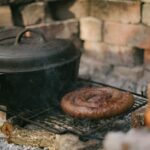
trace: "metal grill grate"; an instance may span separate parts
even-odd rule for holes
[[[103,139],[104,135],[109,131],[116,130],[121,130],[126,131],[130,129],[130,118],[131,112],[143,106],[147,103],[147,98],[142,96],[135,93],[131,93],[134,95],[135,99],[135,103],[133,107],[127,112],[118,116],[107,119],[92,120],[86,119],[79,119],[73,118],[65,114],[57,107],[50,107],[46,110],[42,110],[38,109],[33,111],[29,110],[22,111],[10,119],[14,120],[15,119],[23,120],[29,123],[36,125],[53,132],[61,134],[66,133],[72,133],[77,135],[84,139],[93,138]],[[109,85],[104,85],[102,84],[89,81],[81,80],[81,79],[76,82],[77,83],[73,83],[63,92],[65,93],[69,91],[75,90],[75,89],[83,87],[100,86],[100,87],[104,86],[108,86],[109,88]]]

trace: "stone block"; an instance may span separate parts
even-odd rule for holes
[[[138,23],[140,20],[140,9],[141,7],[140,2],[126,1],[118,1],[116,2],[110,1],[92,0],[91,3],[91,13],[90,15],[98,18],[102,20],[115,21],[121,22],[124,23]]]
[[[150,26],[150,13],[149,12],[150,8],[150,4],[145,4],[143,5],[142,14],[142,22],[147,25]]]
[[[9,6],[0,6],[0,27],[6,27],[7,26],[8,27],[13,26],[13,22],[11,12],[11,10]]]
[[[137,47],[145,49],[150,49],[150,28],[143,25],[142,25],[124,24],[112,22],[105,22],[104,33],[104,40],[106,43],[118,45],[125,45],[133,47]]]
[[[80,21],[80,37],[82,40],[95,41],[101,41],[102,37],[102,22],[99,20],[93,17],[84,17],[86,18],[81,18]]]
[[[92,56],[101,61],[107,61],[108,57],[107,46],[105,43],[101,42],[86,41],[85,41],[83,45],[84,48],[86,53]]]
[[[72,12],[76,18],[79,18],[84,17],[89,15],[90,7],[90,0],[77,0],[74,2],[75,3],[71,5],[69,9],[71,13]]]

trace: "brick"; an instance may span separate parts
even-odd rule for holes
[[[107,59],[108,57],[107,49],[107,45],[104,43],[100,42],[86,41],[85,41],[83,45],[84,48],[86,53],[96,58],[101,61],[103,61]]]
[[[90,4],[90,0],[78,0],[74,1],[60,1],[56,3],[51,3],[51,6],[54,11],[53,12],[54,18],[58,20],[63,20],[73,18],[78,18],[85,17],[89,15]]]
[[[150,9],[150,4],[145,4],[143,5],[142,14],[142,22],[145,24],[150,26],[150,15],[149,11]]]
[[[91,17],[86,17],[81,19],[80,20],[80,37],[82,40],[95,41],[101,41],[102,37],[102,22],[99,20],[95,18]]]
[[[105,23],[104,32],[104,41],[107,43],[119,45],[124,45],[142,48],[145,49],[150,49],[150,28],[142,25],[139,25],[123,24],[111,22],[107,22]]]
[[[114,21],[118,21],[124,23],[138,23],[140,20],[140,2],[133,2],[129,1],[119,2],[104,1],[98,0],[92,0],[91,3],[91,16],[97,17],[98,18],[102,20]]]
[[[4,27],[9,26],[7,27],[12,26],[13,26],[13,23],[11,14],[11,10],[9,6],[0,6],[0,27],[3,27],[6,26]]]
[[[69,9],[71,13],[72,12],[75,16],[77,18],[79,18],[84,17],[89,15],[89,10],[90,12],[89,8],[90,10],[90,0],[76,0],[74,4],[72,6],[71,5]]]
[[[45,6],[44,2],[37,2],[35,3],[34,3],[26,5],[22,8],[20,8],[21,10],[21,12],[23,20],[25,26],[32,25],[39,23],[44,22],[45,16]]]
[[[87,53],[88,53],[96,58],[100,60],[114,65],[129,66],[133,66],[142,65],[143,63],[144,51],[141,49],[129,47],[126,47],[111,45],[99,42],[95,42],[85,41],[84,43],[84,47]]]
[[[37,29],[44,33],[44,34],[47,39],[56,38],[65,39],[69,39],[73,40],[78,37],[79,30],[78,25],[79,24],[77,19],[69,19],[71,20],[61,21],[57,21],[50,23],[46,23],[42,24],[44,23],[37,25],[29,26],[26,28]]]

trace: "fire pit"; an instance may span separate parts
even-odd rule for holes
[[[4,16],[0,18],[0,105],[7,106],[7,109],[0,108],[4,112],[5,111],[7,115],[7,121],[2,127],[0,123],[1,132],[7,134],[7,140],[12,143],[8,144],[4,138],[0,139],[0,149],[29,149],[33,150],[48,149],[53,150],[53,145],[55,150],[92,150],[101,150],[103,141],[106,134],[111,131],[127,131],[134,127],[144,125],[143,116],[147,102],[146,91],[146,86],[149,81],[150,65],[150,41],[150,23],[147,16],[150,5],[148,1],[144,0],[131,2],[125,1],[101,0],[46,0],[42,1],[32,0],[0,0],[0,16]],[[126,91],[131,93],[134,96],[135,104],[124,113],[118,113],[115,117],[111,117],[112,113],[108,113],[110,118],[100,119],[99,116],[90,119],[85,119],[77,109],[73,110],[79,114],[80,119],[69,116],[70,111],[63,110],[60,106],[60,100],[68,93],[75,90],[76,91],[83,87],[87,88],[92,87],[105,88],[114,88],[121,92]],[[88,111],[99,106],[95,113],[97,115],[97,111],[102,108],[97,97],[90,94],[87,99],[79,96],[79,101],[75,104],[84,103],[88,98]],[[80,65],[79,76],[78,73],[81,50],[84,49]],[[111,110],[113,105],[116,111],[114,100],[110,105]],[[13,130],[9,129],[10,122],[14,126]],[[137,124],[132,125],[132,116]],[[91,103],[94,96],[94,103],[90,109]],[[24,26],[26,30],[18,34],[22,29]],[[104,97],[104,103],[107,109],[106,100]],[[138,112],[142,107],[142,115]],[[121,112],[124,110],[119,106]],[[140,121],[139,115],[142,116]]]
[[[72,134],[78,136],[80,140],[85,142],[86,141],[92,140],[94,139],[102,142],[102,141],[107,133],[111,131],[128,131],[131,127],[131,113],[135,111],[137,109],[143,106],[147,103],[147,98],[138,94],[132,92],[133,95],[135,99],[135,103],[133,107],[127,112],[112,118],[106,119],[91,120],[87,119],[79,119],[73,118],[63,113],[58,106],[53,106],[42,109],[38,108],[33,110],[27,109],[22,110],[18,109],[17,111],[10,110],[7,112],[9,115],[9,119],[13,124],[17,124],[23,127],[25,127],[27,124],[34,127],[35,126],[42,128],[53,133],[61,135]],[[63,92],[66,93],[73,90],[83,87],[90,87],[94,86],[101,87],[105,86],[106,87],[113,87],[111,86],[100,83],[95,82],[82,79],[78,79],[76,82],[72,82]],[[123,91],[125,91],[122,89],[118,89]]]

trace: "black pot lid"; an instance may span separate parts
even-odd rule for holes
[[[72,42],[68,40],[59,39],[55,39],[48,41],[46,41],[44,37],[39,31],[28,29],[27,29],[23,31],[17,36],[15,44],[11,43],[3,45],[0,45],[0,72],[4,72],[8,73],[15,72],[24,72],[41,70],[50,68],[51,67],[61,66],[62,65],[70,62],[80,57],[80,50],[76,49]],[[32,44],[32,41],[25,40],[27,41],[22,40],[23,35],[28,31],[33,32],[40,35],[41,39],[40,41],[33,42]]]

